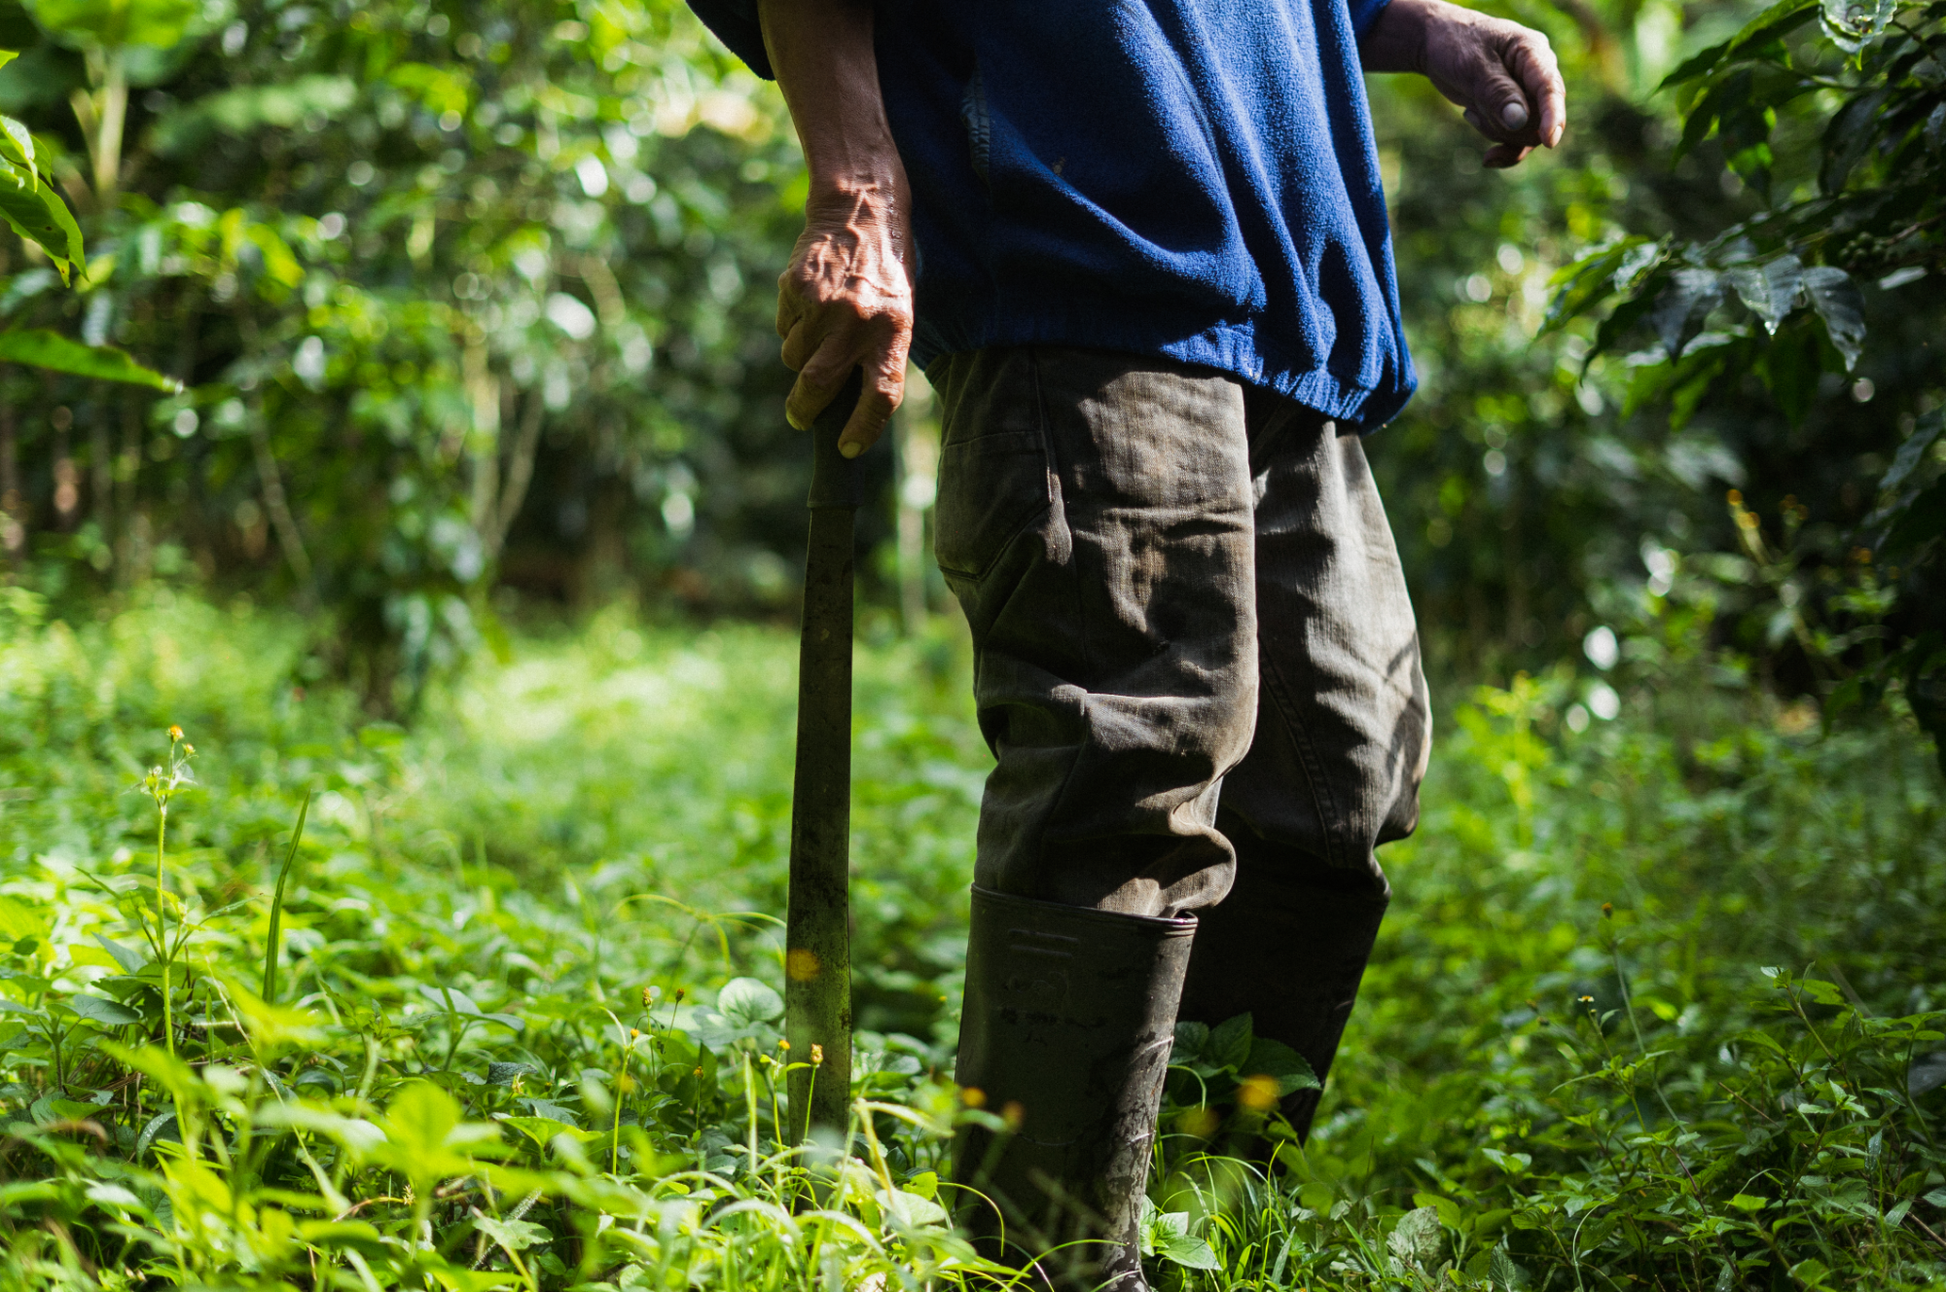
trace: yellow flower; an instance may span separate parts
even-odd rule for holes
[[[178,725],[171,725],[168,729],[168,734],[172,742],[181,741],[184,735],[183,729]]]
[[[1278,1084],[1275,1079],[1267,1075],[1257,1074],[1245,1078],[1240,1084],[1238,1092],[1238,1102],[1248,1109],[1259,1111],[1267,1110],[1278,1102]]]

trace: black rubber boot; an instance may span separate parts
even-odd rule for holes
[[[985,1255],[1019,1269],[1034,1259],[1044,1281],[1065,1292],[1108,1287],[1117,1292],[1144,1292],[1137,1232],[1179,997],[1197,920],[1137,917],[1013,897],[974,887],[957,1079],[973,1102],[1013,1123],[1011,1134],[968,1127],[956,1146],[954,1180],[981,1194],[963,1193],[958,1220],[977,1237]]]
[[[1322,1082],[1328,1074],[1391,895],[1377,874],[1334,870],[1294,850],[1268,842],[1227,819],[1221,825],[1238,851],[1236,881],[1223,903],[1198,913],[1200,927],[1179,1007],[1179,1018],[1215,1026],[1244,1013],[1253,1015],[1253,1035],[1281,1041],[1302,1055]],[[1302,1141],[1308,1134],[1322,1090],[1308,1088],[1283,1097],[1282,1111]],[[1261,1139],[1241,1147],[1250,1155],[1268,1156],[1271,1145]]]

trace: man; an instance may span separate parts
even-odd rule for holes
[[[945,415],[935,552],[973,630],[979,722],[997,758],[982,806],[957,1079],[994,1111],[1014,1106],[1015,1134],[962,1141],[955,1176],[983,1201],[961,1215],[1017,1260],[1060,1245],[1090,1259],[1055,1266],[1064,1286],[1143,1288],[1134,1239],[1174,1022],[1252,1015],[1256,1035],[1287,1043],[1326,1075],[1390,893],[1373,849],[1413,829],[1430,728],[1412,612],[1359,436],[1395,415],[1412,391],[1362,71],[1425,73],[1492,142],[1486,163],[1505,167],[1560,139],[1565,91],[1544,36],[1433,0],[690,0],[737,54],[782,86],[811,170],[805,229],[779,285],[783,361],[799,373],[786,412],[804,428],[859,367],[865,388],[839,439],[847,457],[872,445],[900,401],[908,352],[939,390]],[[1309,1128],[1316,1090],[1284,1101],[1299,1135]]]

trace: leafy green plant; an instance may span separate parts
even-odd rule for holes
[[[791,1147],[785,1073],[803,1057],[779,1046],[777,902],[786,849],[790,635],[760,628],[664,629],[609,611],[573,635],[515,639],[507,662],[481,661],[411,729],[351,724],[356,696],[287,681],[306,628],[264,611],[159,597],[108,619],[66,625],[16,595],[0,643],[0,1124],[0,1260],[13,1283],[423,1287],[760,1287],[972,1285],[991,1274],[950,1231],[946,1155],[961,1107],[949,1073],[963,896],[984,755],[958,678],[915,642],[861,650],[857,902],[861,1018],[850,1153]],[[1386,852],[1395,901],[1309,1142],[1300,1151],[1253,1102],[1305,1079],[1241,1019],[1179,1036],[1144,1235],[1154,1283],[1168,1290],[1704,1286],[1923,1287],[1946,1274],[1946,1173],[1936,1146],[1946,1065],[1938,979],[1942,807],[1930,747],[1905,726],[1857,724],[1825,736],[1694,648],[1706,619],[1626,625],[1608,669],[1561,670],[1472,693],[1448,713],[1419,836]],[[198,792],[171,800],[166,847],[172,1030],[153,947],[155,803],[126,791],[148,738],[171,714],[196,732]],[[1275,1161],[1235,1156],[1241,1132],[1269,1141]],[[280,942],[276,990],[256,990]]]
[[[1636,400],[1665,401],[1677,426],[1711,406],[1744,407],[1759,384],[1791,424],[1803,424],[1827,372],[1863,403],[1876,394],[1870,378],[1851,384],[1866,345],[1868,307],[1861,280],[1888,294],[1946,268],[1939,196],[1946,187],[1946,11],[1934,3],[1819,4],[1808,0],[1783,0],[1763,10],[1732,36],[1686,59],[1664,82],[1680,96],[1684,119],[1677,159],[1712,139],[1762,205],[1700,239],[1638,233],[1612,240],[1558,273],[1550,323],[1604,312],[1589,355],[1616,350],[1643,329],[1653,334],[1662,362],[1641,364]],[[1839,629],[1863,626],[1871,648],[1822,660],[1856,679],[1833,693],[1834,711],[1900,689],[1929,731],[1946,731],[1946,658],[1936,587],[1946,493],[1935,458],[1940,400],[1922,379],[1902,417],[1904,441],[1891,456],[1876,445],[1854,449],[1873,502],[1842,537],[1851,550],[1876,558],[1885,595],[1875,614],[1859,615],[1858,597],[1841,591],[1817,598],[1820,612]]]

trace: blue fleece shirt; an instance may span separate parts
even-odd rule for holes
[[[1290,396],[1327,415],[1371,428],[1392,418],[1416,385],[1402,327],[1385,206],[1356,42],[1387,0],[880,0],[875,27],[879,73],[888,116],[912,185],[919,262],[914,362],[988,346],[1042,343],[1097,347],[1205,365]],[[701,19],[760,76],[771,76],[753,0],[689,0]]]

